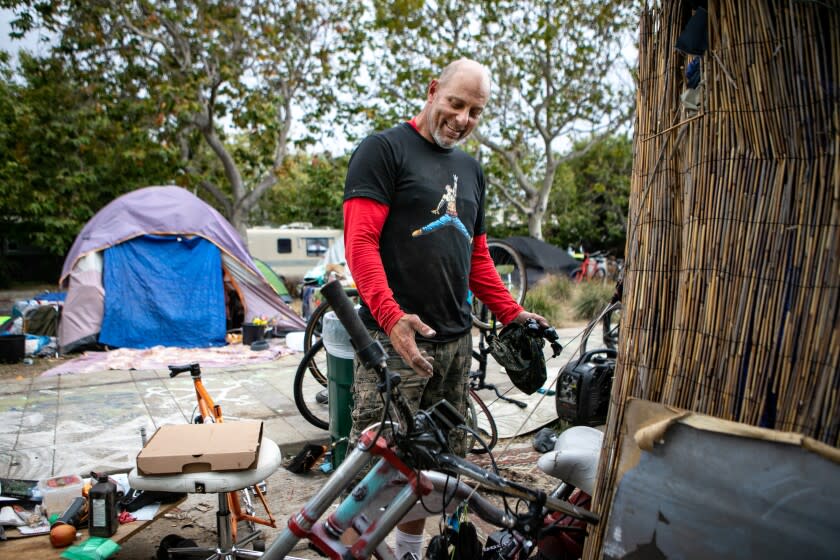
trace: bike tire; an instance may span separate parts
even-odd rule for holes
[[[606,312],[600,322],[601,328],[602,342],[598,344],[589,344],[589,337],[585,337],[581,340],[580,349],[581,356],[589,349],[600,348],[617,349],[620,331],[620,326],[622,310],[621,305]]]
[[[469,389],[468,400],[467,421],[469,426],[479,434],[486,445],[487,449],[478,442],[475,437],[469,435],[467,441],[468,443],[467,448],[470,453],[477,454],[483,454],[494,448],[498,441],[498,430],[494,419],[487,405],[473,389]]]
[[[616,349],[618,345],[622,312],[622,308],[620,305],[607,312],[602,320],[602,328],[604,344],[607,348]]]
[[[321,337],[323,321],[324,316],[332,309],[328,301],[323,301],[310,316],[305,329],[303,343],[304,351],[309,351],[312,347]],[[321,368],[318,363],[313,362],[310,366],[310,370],[313,376],[326,388],[326,370]],[[355,289],[345,289],[345,293],[350,297],[357,297],[359,292]]]
[[[323,341],[320,337],[305,354],[298,367],[293,382],[293,392],[295,403],[300,413],[308,422],[317,427],[325,430],[329,429],[329,408],[328,403],[317,403],[316,398],[317,393],[323,390],[326,385],[326,352]],[[319,376],[320,372],[324,372],[323,384]]]
[[[303,343],[304,351],[308,351],[317,340],[321,338],[323,318],[331,309],[329,302],[323,301],[317,307],[310,317],[305,328]],[[352,289],[344,289],[347,296],[353,298],[358,296],[358,290]]]
[[[528,285],[526,268],[524,260],[518,251],[512,246],[502,241],[492,240],[488,242],[488,250],[495,267],[502,281],[516,302],[520,305],[524,303]],[[472,319],[474,326],[485,331],[493,328],[494,319],[481,301],[473,297],[472,308]]]

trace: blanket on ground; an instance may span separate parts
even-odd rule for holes
[[[65,362],[42,373],[41,376],[49,376],[110,370],[143,370],[166,369],[169,364],[185,364],[197,362],[203,367],[221,367],[250,364],[270,361],[293,352],[284,342],[278,339],[269,339],[269,349],[253,351],[247,346],[240,344],[231,344],[221,347],[199,348],[184,348],[157,346],[146,349],[118,349],[102,352],[85,352],[79,357]]]

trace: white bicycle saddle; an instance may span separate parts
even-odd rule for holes
[[[597,468],[603,441],[603,433],[595,428],[584,426],[574,426],[562,432],[557,438],[553,451],[543,454],[539,459],[537,464],[540,470],[580,489],[591,496],[594,490]]]

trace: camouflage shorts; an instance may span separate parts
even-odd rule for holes
[[[433,357],[433,376],[429,378],[422,377],[409,367],[392,347],[389,337],[382,331],[370,331],[371,336],[381,343],[388,355],[387,367],[401,376],[400,390],[407,400],[413,412],[419,409],[426,409],[444,398],[466,417],[468,379],[471,362],[472,340],[470,332],[451,342],[435,343],[418,340],[418,347]],[[366,427],[381,420],[383,407],[382,399],[376,388],[378,377],[374,371],[365,368],[355,359],[354,368],[352,427],[349,439],[354,442]],[[465,435],[461,433],[461,437],[452,442],[453,450],[461,456],[465,455]]]

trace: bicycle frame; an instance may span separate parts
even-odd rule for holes
[[[170,366],[170,378],[184,371],[189,371],[192,379],[197,400],[198,411],[203,422],[224,423],[221,406],[215,403],[202,381],[199,364],[195,363],[188,366]],[[227,493],[228,506],[231,513],[231,534],[233,542],[237,542],[237,526],[240,521],[250,522],[270,527],[277,528],[276,521],[271,512],[264,493],[258,485],[254,485],[253,491],[261,503],[267,515],[267,519],[256,516],[242,510],[240,503],[238,492],[231,492]]]
[[[391,422],[370,427],[361,434],[358,443],[327,482],[303,508],[289,519],[288,524],[264,554],[264,558],[278,560],[286,557],[300,539],[306,538],[331,558],[367,558],[373,555],[381,559],[390,560],[395,557],[383,540],[415,506],[419,499],[430,494],[436,486],[434,481],[443,477],[443,505],[457,495],[472,504],[473,491],[457,493],[461,481],[452,481],[452,492],[446,493],[451,474],[464,475],[487,487],[516,498],[525,498],[530,504],[527,528],[534,529],[533,513],[541,515],[543,505],[593,524],[599,522],[596,514],[507,480],[446,452],[448,439],[444,432],[464,425],[465,421],[449,403],[443,400],[428,410],[411,414],[408,404],[399,391],[399,376],[387,370],[384,348],[370,337],[338,284],[329,282],[322,290],[350,335],[360,361],[378,371],[381,381],[380,392],[387,397],[385,411],[393,404],[400,423]],[[514,530],[519,520],[497,509],[478,507],[477,511],[485,513],[484,520]],[[374,455],[380,459],[325,520],[320,520],[331,505],[355,479]],[[387,508],[374,517],[371,513],[383,496],[396,488],[396,495],[387,502]],[[341,537],[352,527],[360,536],[353,544],[343,543]],[[393,448],[381,434],[386,426],[392,430]],[[441,469],[439,473],[418,470],[430,467]]]
[[[436,492],[447,511],[452,511],[461,501],[468,501],[471,510],[492,524],[507,529],[514,529],[516,520],[475,492],[473,488],[445,474],[433,471],[414,471],[399,458],[382,436],[374,441],[376,426],[364,431],[356,446],[322,488],[300,511],[289,519],[287,526],[266,551],[262,558],[278,560],[285,558],[301,539],[307,539],[323,553],[335,560],[349,558],[362,559],[374,556],[382,560],[394,560],[394,554],[384,541],[388,534],[402,521],[412,519],[412,511],[419,499]],[[532,497],[529,490],[487,472],[467,461],[446,455],[447,469],[480,481],[482,485],[504,490],[509,494]],[[372,457],[380,457],[378,461],[331,514],[321,521],[328,508],[353,481]],[[599,516],[543,494],[553,508],[596,523]],[[351,528],[360,535],[354,544],[344,544],[340,537]],[[414,518],[439,514],[443,510],[419,512]],[[388,505],[382,514],[372,517],[383,505]]]

